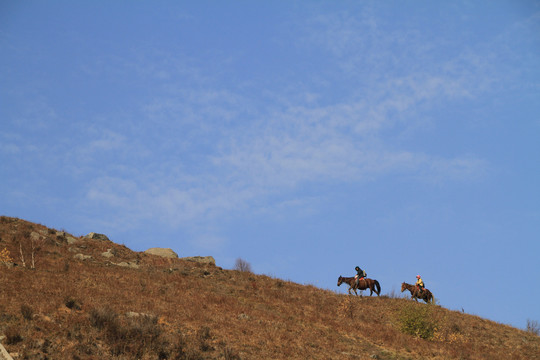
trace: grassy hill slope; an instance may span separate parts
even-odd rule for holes
[[[540,336],[474,316],[391,296],[371,297],[354,297],[270,277],[177,259],[170,259],[132,251],[124,246],[108,241],[78,237],[37,224],[5,216],[0,218],[0,253],[0,319],[0,334],[4,335],[2,343],[15,358],[30,359],[386,359],[540,359]]]

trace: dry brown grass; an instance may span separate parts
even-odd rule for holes
[[[513,359],[535,359],[540,352],[540,338],[535,334],[492,322],[478,317],[447,310],[438,306],[419,304],[393,296],[371,297],[353,297],[262,275],[197,264],[176,259],[172,260],[135,252],[112,242],[83,239],[69,246],[65,235],[58,235],[54,229],[17,219],[0,217],[0,249],[6,248],[16,263],[20,243],[36,232],[43,237],[41,247],[35,254],[35,269],[0,265],[0,330],[6,337],[3,342],[8,351],[27,359],[279,359]],[[404,330],[404,321],[410,319],[413,329],[425,330],[421,320],[417,325],[413,320],[417,318],[430,320],[427,336]],[[112,265],[121,262],[138,262],[139,268],[129,268]],[[77,252],[91,257],[83,261],[72,258]],[[115,257],[109,259],[100,255],[110,248]]]

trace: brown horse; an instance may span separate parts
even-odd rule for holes
[[[427,289],[424,288],[422,292],[420,293],[419,294],[419,289],[414,285],[413,285],[403,282],[401,288],[401,293],[405,290],[409,290],[411,294],[411,299],[416,299],[414,300],[418,301],[418,299],[424,300],[427,303],[433,303],[434,301],[434,297],[432,293]]]
[[[375,292],[379,297],[381,290],[378,280],[366,278],[359,280],[357,287],[355,277],[345,277],[339,276],[337,286],[340,286],[343,282],[349,285],[348,293],[352,296],[351,291],[352,289],[356,295],[358,295],[357,290],[361,290],[370,289],[370,296]]]

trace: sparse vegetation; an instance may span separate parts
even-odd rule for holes
[[[24,319],[27,320],[32,320],[34,312],[31,306],[24,304],[22,305],[21,306],[21,313]]]
[[[536,335],[540,335],[540,325],[538,321],[528,319],[527,322],[527,328],[526,326],[527,331],[531,333]]]
[[[354,319],[355,314],[357,306],[357,299],[351,296],[346,296],[348,297],[344,297],[343,301],[340,306],[339,311],[341,315],[347,317],[352,320]]]
[[[0,263],[4,264],[5,265],[11,264],[13,261],[13,260],[9,251],[7,248],[4,248],[4,249],[0,251]]]
[[[17,344],[23,341],[23,338],[21,334],[20,329],[18,326],[9,326],[4,332],[6,339],[6,344],[11,345]]]
[[[81,303],[77,300],[70,296],[69,296],[65,298],[65,306],[70,309],[77,310],[81,310]]]
[[[236,258],[234,269],[235,270],[243,272],[247,272],[251,273],[252,271],[251,264],[246,261],[240,258],[238,258],[237,260]]]
[[[402,307],[399,319],[400,323],[400,328],[404,333],[428,340],[432,339],[438,327],[438,325],[432,315],[430,307],[421,305],[414,303],[409,303]]]
[[[393,294],[376,298],[351,296],[245,271],[224,270],[216,266],[160,257],[134,252],[121,245],[81,238],[75,245],[57,238],[57,233],[43,226],[3,216],[0,220],[0,236],[4,248],[12,254],[18,253],[22,231],[39,233],[45,239],[39,253],[39,266],[32,272],[20,266],[9,268],[0,265],[0,334],[6,335],[3,344],[10,353],[18,353],[20,359],[232,359],[346,359],[367,358],[390,359],[530,359],[538,355],[540,339],[533,331],[538,328],[538,322],[530,321],[526,332],[474,316],[432,305],[420,304]],[[131,262],[135,260],[140,267],[135,269],[117,266],[110,263]],[[115,256],[109,260],[100,255],[112,247]],[[76,253],[91,256],[93,260],[75,260]]]

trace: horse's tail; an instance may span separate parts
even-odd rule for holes
[[[428,302],[432,304],[434,303],[434,297],[431,291],[427,290],[428,291],[427,298]]]
[[[381,287],[378,281],[376,280],[374,280],[375,285],[377,289],[377,295],[380,295],[381,291]]]

